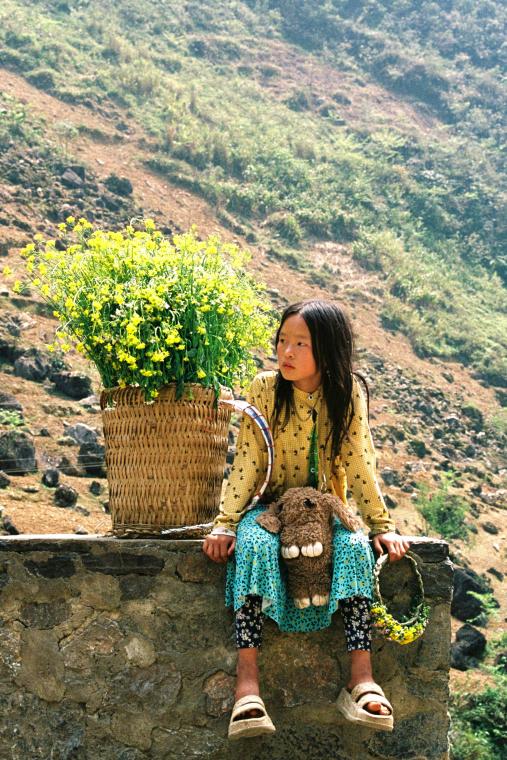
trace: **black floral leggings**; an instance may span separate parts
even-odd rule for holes
[[[360,650],[371,651],[371,622],[370,613],[371,601],[364,597],[358,596],[340,600],[340,610],[342,614],[348,651]],[[248,595],[245,603],[236,613],[235,627],[236,643],[237,648],[257,648],[261,646],[262,640],[263,619],[262,608],[262,596]]]

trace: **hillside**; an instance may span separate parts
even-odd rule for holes
[[[480,23],[461,24],[459,3],[455,5],[454,43],[443,40],[436,22],[423,34],[407,35],[404,24],[381,3],[360,3],[338,33],[329,20],[337,4],[300,3],[300,17],[314,19],[303,28],[287,3],[230,3],[219,19],[211,3],[157,3],[157,15],[142,12],[139,2],[33,2],[29,7],[7,0],[0,10],[0,194],[1,254],[12,271],[1,292],[0,351],[3,393],[15,396],[38,453],[39,472],[9,476],[1,495],[5,528],[23,532],[108,531],[107,485],[98,460],[96,473],[85,478],[78,462],[76,441],[65,430],[79,422],[101,431],[97,403],[71,400],[43,374],[22,377],[17,359],[49,361],[46,347],[57,325],[44,303],[28,287],[16,296],[11,282],[24,274],[19,249],[37,232],[52,237],[58,223],[72,213],[115,229],[131,218],[153,217],[167,234],[195,225],[202,236],[213,232],[252,251],[251,269],[266,283],[275,307],[310,296],[338,298],[348,309],[357,332],[358,366],[368,376],[372,393],[371,421],[383,489],[400,532],[415,534],[434,531],[415,507],[420,483],[437,493],[449,473],[454,479],[448,491],[466,507],[463,521],[448,503],[463,536],[451,540],[453,558],[481,575],[501,607],[485,632],[489,637],[500,631],[507,614],[505,499],[507,489],[505,391],[507,381],[504,206],[505,185],[497,139],[503,101],[488,99],[488,88],[502,63],[493,31],[473,36]],[[424,53],[418,77],[426,83],[428,63],[448,66],[431,93],[402,85],[392,72]],[[54,490],[40,483],[43,470],[56,466],[79,496],[70,509],[54,505]],[[385,35],[398,38],[399,58],[378,69],[372,51]],[[91,377],[94,394],[99,392],[98,374],[72,349],[60,360]],[[475,111],[459,112],[466,86],[475,99]],[[490,24],[501,23],[502,5],[488,2]],[[21,419],[8,408],[2,429],[12,429]],[[456,685],[469,676],[453,671]]]

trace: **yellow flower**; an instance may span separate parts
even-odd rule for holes
[[[159,362],[164,361],[164,360],[168,355],[168,353],[163,351],[157,351],[153,353],[151,358],[153,362]]]
[[[3,269],[3,273],[6,277],[7,276],[13,273],[11,267],[7,266],[6,265]]]
[[[200,379],[202,379],[206,377],[206,372],[200,368],[197,371],[197,377]]]
[[[197,333],[200,334],[206,334],[206,329],[203,325],[199,325],[197,328]]]

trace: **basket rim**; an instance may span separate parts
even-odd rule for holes
[[[177,383],[166,383],[158,389],[159,395],[154,399],[146,400],[145,391],[141,386],[128,385],[123,387],[117,386],[109,388],[102,388],[100,395],[100,406],[102,411],[106,411],[114,407],[107,405],[108,400],[114,402],[129,396],[144,405],[151,406],[158,403],[162,400],[168,400],[163,398],[165,390],[173,392],[177,387]],[[200,383],[186,383],[184,387],[184,394],[179,400],[171,399],[171,403],[190,403],[196,400],[186,396],[187,390],[196,391],[200,396],[200,401],[204,400],[213,403],[217,400],[217,396],[212,386],[205,386]],[[233,390],[227,386],[220,385],[220,393],[218,400],[224,399],[233,400],[234,396]]]

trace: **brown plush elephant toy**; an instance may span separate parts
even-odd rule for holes
[[[271,504],[256,520],[263,527],[271,533],[280,533],[281,543],[281,553],[288,569],[288,590],[294,601],[296,607],[302,609],[311,605],[322,606],[328,604],[332,573],[332,532],[335,515],[348,530],[355,531],[361,527],[361,522],[339,498],[330,493],[322,493],[311,487],[289,488],[278,501]]]

